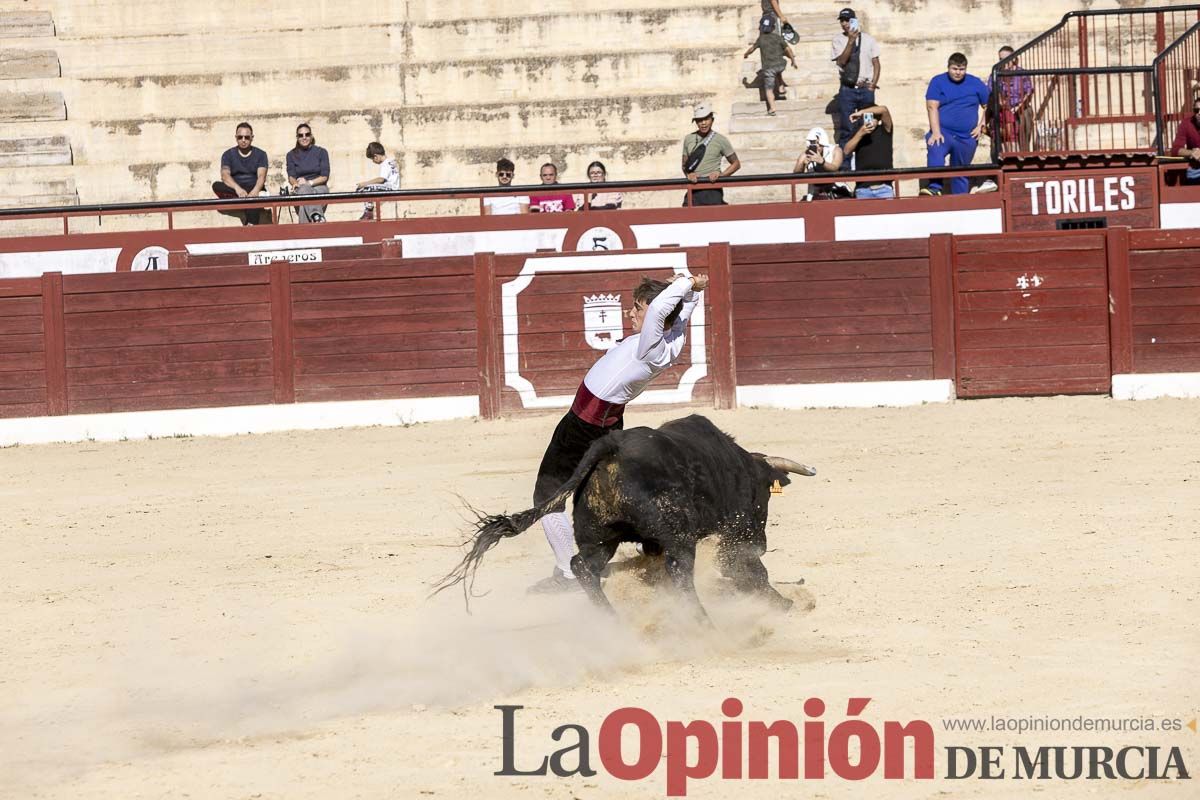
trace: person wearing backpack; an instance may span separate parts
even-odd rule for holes
[[[729,140],[712,129],[714,117],[711,107],[705,102],[694,107],[693,119],[697,129],[684,137],[682,145],[682,169],[688,180],[693,184],[703,181],[714,184],[721,178],[730,176],[740,169],[741,164]],[[692,205],[725,205],[722,188],[704,188],[691,191]],[[721,167],[723,160],[729,163],[723,171]],[[683,205],[690,205],[685,195]]]
[[[794,53],[781,34],[775,31],[766,31],[761,29],[757,38],[743,56],[748,59],[756,49],[760,52],[761,64],[761,73],[768,116],[776,116],[775,101],[783,98],[781,92],[782,74],[789,59],[794,69],[797,67]]]

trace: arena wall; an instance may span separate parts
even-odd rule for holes
[[[180,409],[440,399],[455,414],[493,416],[565,407],[589,364],[625,334],[621,310],[639,276],[704,271],[713,280],[704,305],[692,316],[687,355],[638,400],[643,403],[718,406],[884,405],[1005,394],[1108,393],[1128,397],[1178,393],[1200,374],[1200,282],[1194,262],[1200,233],[1118,230],[1077,231],[866,242],[661,248],[657,250],[407,259],[385,254],[305,266],[276,261],[265,269],[223,266],[131,274],[60,275],[0,281],[0,416],[11,418],[6,442],[32,417]]]

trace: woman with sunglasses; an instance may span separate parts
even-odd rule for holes
[[[328,182],[330,171],[328,152],[317,144],[310,125],[302,122],[296,129],[296,147],[287,153],[286,162],[287,176],[293,195],[329,194]],[[325,205],[306,205],[300,207],[301,222],[324,222]]]

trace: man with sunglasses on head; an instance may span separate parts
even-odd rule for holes
[[[527,196],[488,196],[483,199],[483,215],[508,215],[528,213],[531,199]],[[507,158],[500,158],[496,166],[496,176],[498,185],[506,187],[511,185],[515,174],[515,164]]]
[[[286,161],[287,176],[293,195],[329,194],[328,182],[330,170],[328,153],[324,148],[316,145],[311,126],[305,122],[296,128],[296,146],[287,154]],[[325,222],[326,205],[306,205],[299,208],[301,222]]]
[[[247,122],[238,124],[235,133],[235,146],[225,151],[221,158],[221,180],[213,183],[213,190],[217,197],[224,199],[254,197],[259,196],[265,187],[268,164],[268,157],[265,151],[252,145],[254,137],[252,126]],[[244,226],[271,223],[271,213],[265,209],[240,209],[235,211],[221,211],[220,213],[238,218]]]
[[[1191,107],[1191,115],[1181,120],[1179,127],[1170,152],[1171,156],[1180,156],[1188,159],[1187,167],[1182,180],[1182,185],[1200,185],[1200,95],[1194,95]]]

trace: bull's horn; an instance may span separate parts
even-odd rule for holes
[[[816,469],[787,458],[772,456],[763,456],[764,460],[772,467],[786,472],[798,474],[806,476],[816,476]]]

